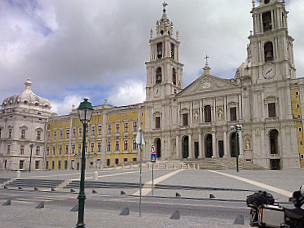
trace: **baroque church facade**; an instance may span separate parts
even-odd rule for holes
[[[250,35],[247,50],[247,59],[240,65],[233,79],[225,79],[212,75],[207,56],[203,75],[183,89],[183,65],[180,60],[178,31],[174,34],[173,24],[168,18],[164,7],[161,19],[157,21],[155,34],[150,31],[150,58],[146,65],[147,76],[146,87],[146,102],[139,104],[121,107],[114,107],[107,104],[95,106],[94,115],[88,130],[87,153],[87,167],[96,169],[106,166],[111,166],[126,162],[133,162],[138,160],[139,155],[135,140],[139,125],[143,128],[146,144],[144,150],[143,159],[149,162],[151,145],[156,145],[156,155],[158,160],[177,160],[182,159],[193,160],[209,158],[223,159],[235,156],[239,150],[239,158],[268,169],[280,169],[304,167],[303,128],[302,117],[304,78],[297,78],[293,54],[293,39],[288,33],[287,14],[284,0],[263,0],[258,4],[252,3],[253,30]],[[43,119],[41,128],[44,132],[43,141],[43,160],[45,169],[79,169],[81,145],[81,126],[75,109],[68,116],[50,116],[49,109],[45,112],[47,120]],[[4,101],[0,118],[1,142],[0,169],[21,169],[18,144],[23,144],[16,138],[15,150],[8,155],[7,148],[11,141],[7,141],[8,123],[8,116],[13,114],[6,114],[10,102],[10,97]],[[236,134],[231,126],[241,125],[243,129]],[[7,162],[13,158],[15,167],[8,167]],[[18,125],[14,129],[19,132],[22,127]],[[17,155],[10,159],[12,153]]]

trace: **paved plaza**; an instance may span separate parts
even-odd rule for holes
[[[154,184],[162,187],[151,190],[151,170],[144,169],[142,177],[144,187],[142,191],[142,213],[140,218],[138,209],[139,199],[137,188],[121,187],[96,188],[97,195],[92,193],[93,188],[86,188],[86,194],[85,223],[87,227],[195,227],[248,227],[249,217],[249,211],[245,203],[246,196],[257,190],[266,190],[272,193],[277,201],[282,202],[284,206],[291,207],[288,203],[288,199],[293,191],[298,189],[304,182],[303,176],[304,170],[300,169],[276,171],[268,170],[242,170],[238,173],[234,170],[154,170]],[[8,189],[0,189],[0,204],[5,203],[9,198],[12,202],[10,206],[1,206],[0,221],[0,227],[74,227],[77,221],[77,213],[69,210],[78,203],[77,198],[78,188],[75,193],[71,193],[69,188],[63,188],[52,192],[47,188],[42,188],[35,192],[32,187],[25,187],[21,190],[8,185]],[[98,181],[110,183],[139,183],[139,170],[104,169],[98,171]],[[29,179],[62,180],[70,181],[74,179],[79,179],[80,171],[64,171],[60,172],[46,171],[41,172],[21,173],[21,178]],[[242,214],[245,219],[245,225],[233,225],[236,216]],[[16,178],[16,172],[0,172],[0,178]],[[86,171],[86,181],[93,181],[95,171]],[[126,216],[118,215],[127,206],[130,210],[130,214]],[[180,211],[180,219],[169,219],[175,211]],[[40,209],[34,209],[40,202],[44,202],[45,207]],[[210,200],[210,193],[216,198]],[[126,194],[121,196],[121,190]],[[177,192],[181,197],[176,197]]]

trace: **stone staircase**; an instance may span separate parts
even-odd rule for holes
[[[236,158],[206,158],[202,159],[197,159],[193,160],[187,159],[181,160],[189,167],[199,167],[199,169],[221,170],[230,169],[236,169]],[[243,159],[239,159],[239,169],[248,170],[259,170],[264,169],[264,168],[254,164],[251,162],[246,161]]]

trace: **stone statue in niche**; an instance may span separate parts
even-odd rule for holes
[[[245,149],[248,150],[250,149],[250,142],[248,138],[247,138],[245,142]]]
[[[218,120],[222,120],[223,116],[223,112],[221,108],[218,110]]]

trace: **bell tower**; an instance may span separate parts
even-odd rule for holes
[[[150,42],[150,61],[145,63],[147,72],[146,97],[146,101],[165,99],[181,91],[183,87],[183,83],[182,79],[183,75],[183,65],[179,61],[179,49],[180,43],[178,40],[178,32],[176,32],[176,38],[173,37],[173,23],[167,18],[166,9],[167,3],[163,2],[163,11],[162,18],[156,22],[156,33],[154,37],[153,32],[151,28],[149,44]]]
[[[285,0],[260,0],[260,2],[257,6],[255,0],[252,1],[253,8],[251,12],[253,19],[253,30],[249,37],[250,43],[248,47],[248,60],[251,64],[252,70],[252,82],[255,83],[263,82],[271,80],[282,80],[290,78],[292,79],[296,77],[296,71],[294,62],[293,45],[294,40],[288,33],[288,29],[287,18],[288,12],[285,7]]]

